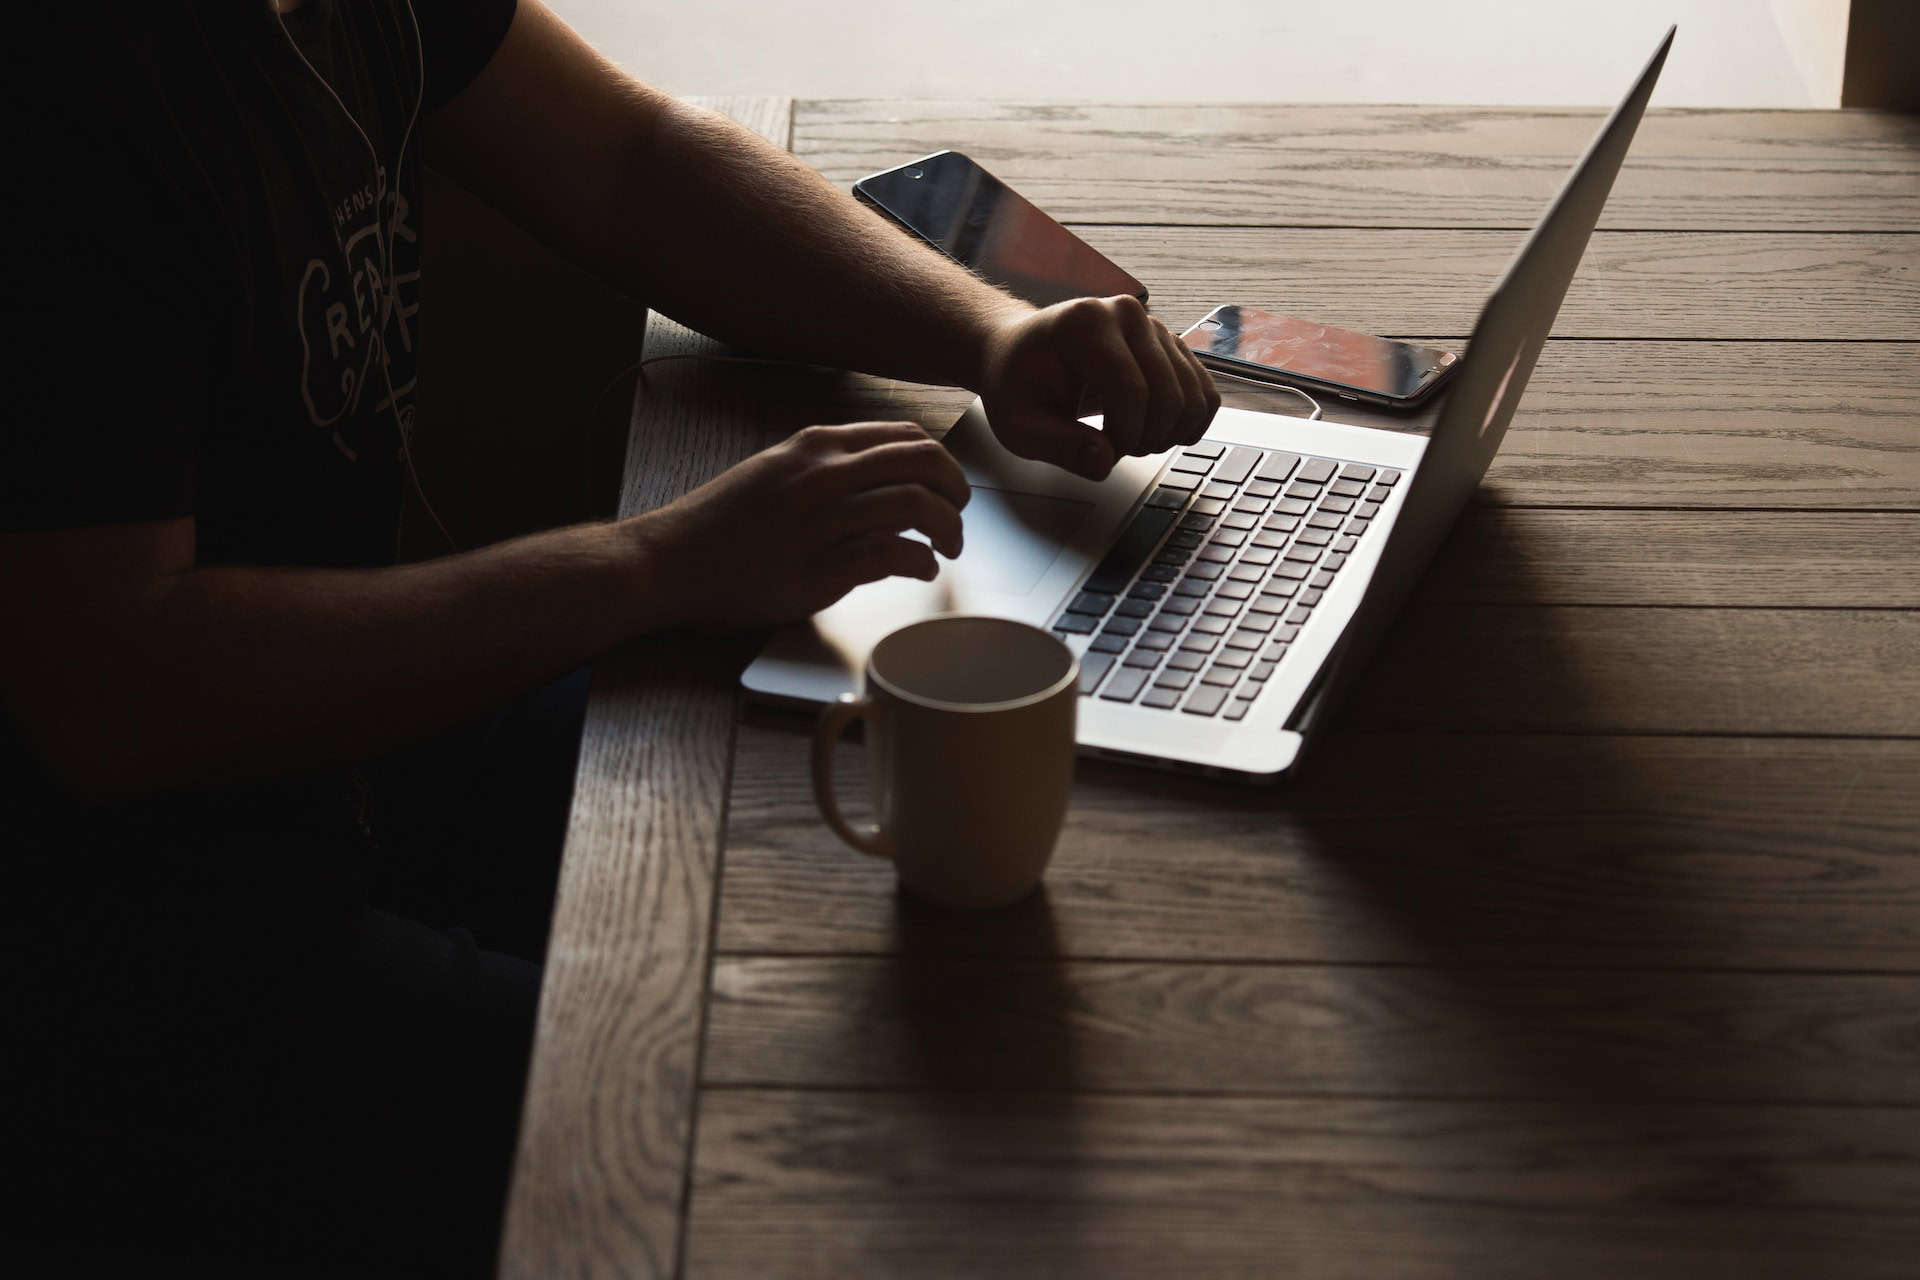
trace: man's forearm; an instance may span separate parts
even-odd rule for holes
[[[609,202],[587,226],[594,258],[668,314],[721,339],[752,348],[915,381],[979,387],[986,335],[1001,321],[1032,311],[1028,305],[984,283],[937,252],[897,231],[795,158],[727,119],[666,101],[634,137],[608,189]],[[672,244],[686,246],[686,252],[661,252]]]
[[[719,116],[689,107],[633,80],[587,46],[539,0],[521,0],[507,37],[482,73],[429,122],[427,140],[450,173],[576,261],[666,313],[722,339],[773,354],[978,391],[988,405],[995,434],[1012,451],[1099,479],[1120,455],[1148,455],[1200,437],[1218,404],[1218,393],[1192,353],[1131,297],[1075,300],[1038,310],[986,284],[938,253],[895,230],[785,152]]]
[[[34,716],[48,761],[77,790],[110,797],[169,787],[265,776],[367,756],[425,735],[550,680],[638,630],[671,623],[669,593],[659,588],[645,527],[632,522],[558,530],[427,563],[368,570],[214,568],[182,574],[142,608],[117,612],[89,642],[91,662],[47,662],[42,669],[83,672],[80,687],[42,689],[34,699],[51,703]]]
[[[784,151],[723,116],[690,107],[633,80],[594,51],[537,0],[522,0],[504,44],[474,84],[428,123],[427,141],[441,166],[580,264],[666,314],[720,338],[754,349],[919,381],[974,385],[980,380],[981,349],[995,319],[1033,310],[894,230]]]

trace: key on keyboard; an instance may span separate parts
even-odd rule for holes
[[[1324,458],[1205,442],[1183,450],[1054,625],[1059,633],[1094,636],[1081,660],[1083,693],[1111,702],[1237,721],[1247,716],[1301,629],[1399,476],[1398,472]]]

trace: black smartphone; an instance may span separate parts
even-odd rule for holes
[[[965,155],[948,149],[860,180],[853,187],[854,196],[990,282],[1040,307],[1073,298],[1131,294],[1145,301],[1148,291],[1133,277]]]
[[[1183,341],[1210,367],[1264,381],[1276,381],[1349,399],[1399,408],[1415,407],[1434,393],[1460,364],[1456,352],[1376,337],[1310,321],[1232,305],[1218,307],[1181,336]]]

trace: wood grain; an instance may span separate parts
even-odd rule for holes
[[[1920,248],[1911,235],[1892,234],[1604,232],[1594,234],[1552,329],[1560,338],[1911,341],[1920,338]],[[1488,292],[1520,247],[1524,234],[1516,231],[1231,228],[1098,226],[1080,228],[1084,238],[1148,286],[1155,311],[1177,332],[1229,301],[1386,336],[1469,334]],[[1816,350],[1801,359],[1816,370],[1825,358]]]
[[[1920,608],[1920,515],[1904,513],[1717,512],[1651,510],[1613,511],[1507,508],[1491,505],[1470,507],[1418,593],[1421,600],[1465,604],[1592,604],[1757,607]]]
[[[925,909],[897,894],[891,868],[851,854],[822,825],[804,777],[807,723],[763,714],[740,733],[717,949],[730,954],[930,953],[1027,959],[1043,956],[1382,964],[1654,966],[1810,970],[1920,970],[1920,741],[1336,733],[1291,785],[1260,790],[1084,759],[1042,898],[997,918]],[[865,752],[846,746],[835,765],[845,798],[866,795]]]
[[[738,675],[752,647],[668,636],[638,643],[596,664],[542,990],[536,1043],[504,1233],[500,1271],[506,1276],[670,1276],[676,1273],[704,999],[714,883],[723,829]],[[765,424],[738,384],[693,361],[663,365],[636,400],[620,499],[621,515],[650,509],[682,495],[761,446]],[[791,107],[783,100],[728,100],[720,105],[783,146]],[[647,329],[647,356],[715,350],[714,344],[656,315]]]
[[[1145,224],[1529,228],[1599,128],[1605,111],[1590,109],[1274,104],[1049,104],[851,100],[802,103],[795,116],[795,151],[841,186],[940,148],[964,151],[1058,219],[1069,222]],[[1794,231],[1906,231],[1920,197],[1920,126],[1912,116],[1869,112],[1655,111],[1645,117],[1600,224],[1611,229]]]
[[[1920,1103],[1920,974],[1866,975],[1704,971],[1262,965],[1136,961],[966,959],[909,951],[904,957],[722,958],[715,966],[705,1080],[716,1085],[995,1091],[1089,1091],[1661,1101],[1782,1101],[1913,1106]]]
[[[1348,723],[1369,728],[1533,732],[1920,735],[1920,614],[1903,611],[1475,606],[1439,605],[1411,610],[1390,636],[1347,713]]]
[[[974,1276],[1436,1277],[1643,1276],[1906,1276],[1920,1247],[1920,1114],[1914,1110],[1482,1102],[721,1092],[712,1094],[704,1121],[690,1238],[689,1275],[701,1277]]]
[[[1779,507],[1920,510],[1920,349],[1901,343],[1568,341],[1549,342],[1480,495],[1482,503],[1576,506]],[[971,399],[965,392],[878,379],[848,378],[840,392],[839,419],[905,417],[944,432]],[[1385,429],[1426,430],[1427,417],[1397,415],[1332,400],[1325,406],[1329,419]],[[1259,411],[1299,415],[1304,406],[1283,394],[1226,382],[1226,403]],[[797,385],[798,372],[766,372],[763,387],[769,393]],[[1458,341],[1441,335],[1417,335],[1432,341]]]
[[[1722,507],[1768,506],[1920,509],[1920,348],[1904,343],[1555,342],[1544,351],[1482,492],[1482,500],[1567,505]]]

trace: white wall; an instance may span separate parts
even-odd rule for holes
[[[1815,95],[1782,34],[1781,17],[1829,0],[1206,0],[1186,4],[1149,0],[547,0],[576,28],[627,69],[674,92],[931,98],[1340,101],[1526,104],[1612,103],[1670,21],[1681,28],[1657,96],[1661,105],[1810,106]]]
[[[1840,104],[1848,23],[1849,0],[1771,0],[1771,10],[1813,106],[1832,108]]]

